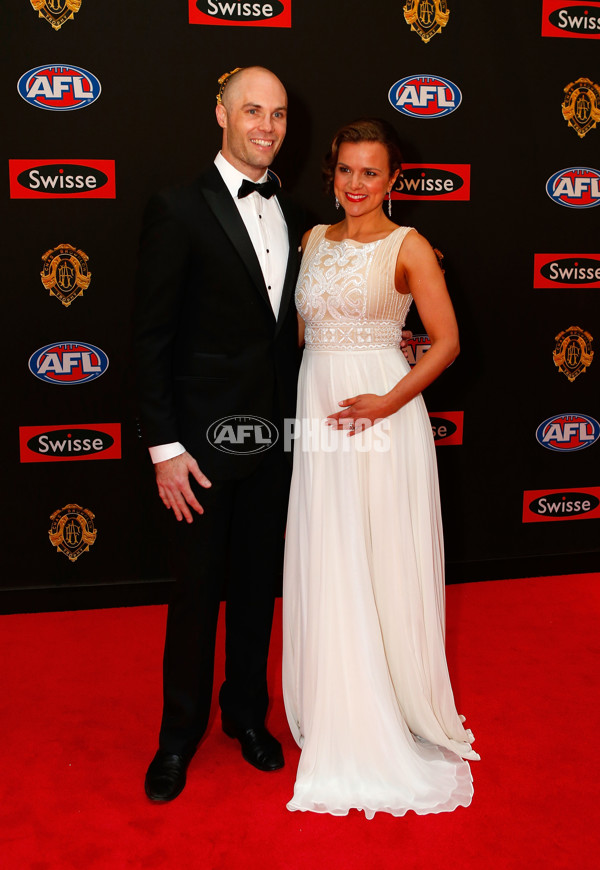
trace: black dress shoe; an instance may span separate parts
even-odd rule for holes
[[[223,732],[228,736],[240,741],[243,758],[259,770],[268,772],[278,770],[284,766],[284,759],[281,745],[268,731],[264,726],[246,729],[240,728],[223,716],[222,721]]]
[[[149,799],[156,802],[166,802],[175,799],[185,787],[187,770],[191,757],[174,754],[159,749],[149,766],[145,780],[145,792]]]

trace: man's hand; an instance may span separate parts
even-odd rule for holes
[[[412,331],[408,330],[402,330],[402,339],[400,344],[400,348],[401,348],[404,354],[406,359],[408,360],[408,355],[407,344],[410,339],[412,339],[413,335]]]
[[[202,515],[204,510],[196,498],[190,486],[188,474],[192,474],[196,481],[203,487],[207,488],[211,486],[211,482],[200,470],[196,461],[187,451],[175,457],[155,464],[155,471],[159,494],[165,506],[173,511],[177,520],[181,521],[183,517],[189,524],[194,520],[189,508]]]

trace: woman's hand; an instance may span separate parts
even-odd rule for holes
[[[339,403],[343,410],[328,416],[329,425],[337,429],[347,429],[350,437],[363,431],[389,415],[394,410],[388,397],[374,394],[362,394],[351,398],[345,399]]]

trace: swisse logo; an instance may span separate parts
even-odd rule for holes
[[[63,195],[68,195],[82,191],[96,190],[106,184],[108,180],[106,174],[96,169],[76,164],[51,164],[43,167],[37,167],[21,172],[17,178],[18,183],[30,190]]]
[[[246,26],[262,26],[291,27],[291,0],[245,0],[202,0],[189,0],[189,23],[200,24]]]
[[[549,496],[543,496],[531,502],[530,507],[531,510],[541,516],[547,515],[556,517],[571,514],[575,516],[587,513],[600,505],[600,501],[595,497],[589,497],[584,493],[564,493],[560,492]]]
[[[91,73],[78,67],[65,65],[45,65],[30,70],[21,76],[17,84],[17,89],[22,98],[30,104],[43,109],[59,111],[66,111],[78,109],[89,105],[100,97],[101,87],[99,80]]]
[[[109,363],[107,355],[97,347],[79,342],[66,341],[50,344],[36,351],[29,359],[29,369],[34,376],[49,383],[65,385],[82,384],[100,377],[107,370]]]
[[[582,4],[576,0],[572,2],[562,0],[544,0],[543,7],[542,30],[542,36],[549,36],[573,38],[583,38],[600,39],[600,3],[594,2]]]
[[[115,176],[115,160],[64,161],[52,160],[31,160],[9,159],[10,191],[11,198],[116,198]]]
[[[263,2],[221,2],[221,0],[197,0],[195,6],[201,13],[225,20],[238,22],[252,19],[262,21],[267,20],[281,14],[284,10],[283,4],[277,0],[271,0],[267,3]]]
[[[99,459],[121,459],[121,425],[112,423],[69,426],[25,426],[19,428],[20,448],[20,463],[92,460]]]
[[[567,520],[589,519],[600,517],[600,487],[587,487],[580,489],[559,489],[524,491],[522,522],[562,521]]]
[[[571,167],[557,172],[548,179],[546,186],[546,190],[551,199],[558,204],[573,208],[588,208],[600,205],[600,171],[596,169],[587,167]]]
[[[600,288],[600,254],[534,254],[534,285],[535,289],[580,287],[593,288]]]
[[[463,430],[464,412],[460,411],[451,411],[447,412],[430,412],[429,417],[435,444],[438,445],[459,445],[463,443]]]
[[[237,415],[223,418],[213,423],[207,431],[207,439],[212,446],[222,452],[230,454],[246,455],[264,452],[272,447],[278,441],[279,433],[276,427],[266,419],[249,415]]]
[[[403,164],[402,174],[398,179],[392,191],[392,198],[403,200],[458,200],[467,201],[470,197],[470,164]]]
[[[462,101],[462,94],[458,87],[450,81],[438,76],[423,74],[406,77],[395,83],[389,90],[388,97],[392,106],[400,112],[411,117],[424,118],[436,118],[443,117],[455,111]]]
[[[573,452],[587,448],[596,442],[600,436],[600,424],[593,418],[583,414],[564,414],[549,418],[541,423],[536,430],[536,439],[543,446],[551,450],[565,452]]]

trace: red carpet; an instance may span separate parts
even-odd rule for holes
[[[186,790],[172,805],[151,805],[142,793],[145,769],[154,752],[160,707],[160,673],[165,607],[154,607],[0,617],[0,644],[5,676],[1,699],[2,757],[0,787],[1,866],[7,870],[174,868],[217,870],[384,870],[396,868],[427,870],[525,868],[583,870],[597,866],[598,703],[600,575],[579,575],[450,586],[448,590],[448,656],[460,710],[467,715],[483,760],[472,765],[476,793],[471,807],[447,814],[397,819],[381,814],[370,822],[357,812],[344,819],[287,812],[284,804],[291,794],[298,752],[287,733],[279,686],[279,607],[271,663],[272,706],[268,725],[283,741],[287,764],[283,772],[262,774],[242,761],[237,744],[222,735],[216,718],[191,765]]]

